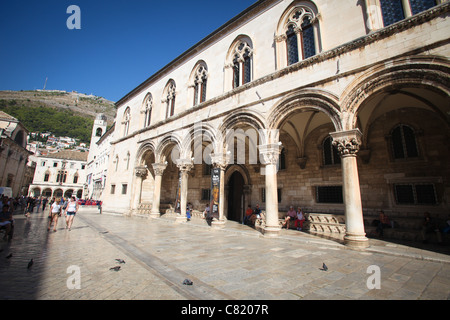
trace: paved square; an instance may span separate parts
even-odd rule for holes
[[[435,299],[444,300],[450,298],[450,256],[379,241],[374,241],[371,247],[364,251],[351,250],[341,244],[296,231],[284,230],[278,239],[263,238],[256,230],[229,221],[224,229],[213,229],[199,220],[177,224],[168,217],[151,219],[104,214],[100,215],[96,209],[82,208],[76,217],[71,232],[65,229],[61,218],[57,232],[46,232],[47,213],[35,213],[28,219],[22,216],[15,216],[16,224],[14,239],[9,243],[2,242],[0,256],[0,299],[59,300],[235,300],[357,299]],[[193,286],[183,285],[184,278],[193,281]],[[35,260],[32,269],[26,269],[30,259]],[[368,270],[371,265],[380,269],[378,273]],[[324,261],[328,267],[328,271],[321,270]],[[118,272],[109,269],[115,266],[121,266]],[[125,259],[125,264],[119,264],[115,259]],[[370,288],[378,282],[380,289]],[[72,288],[78,281],[80,289]]]

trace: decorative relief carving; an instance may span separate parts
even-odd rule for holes
[[[337,150],[341,156],[354,155],[358,152],[361,145],[361,139],[362,133],[357,129],[353,129],[355,130],[343,131],[339,132],[331,133],[330,134],[333,140],[332,144]]]
[[[135,175],[140,178],[145,179],[148,173],[147,167],[136,167],[135,170]]]
[[[153,164],[152,165],[153,169],[156,176],[162,176],[164,171],[167,166],[167,164],[161,163],[155,163]]]
[[[191,160],[189,159],[179,159],[177,162],[177,166],[180,171],[183,172],[188,172],[193,168],[193,164]]]
[[[280,144],[268,144],[266,145],[260,145],[259,148],[260,155],[262,156],[262,164],[267,165],[275,165],[278,163],[279,155],[281,151],[281,147]]]

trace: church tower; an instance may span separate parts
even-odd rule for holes
[[[106,115],[102,114],[98,114],[95,119],[92,131],[90,143],[89,155],[88,159],[88,163],[94,159],[94,157],[97,153],[97,143],[100,139],[105,133],[107,128],[107,119]]]

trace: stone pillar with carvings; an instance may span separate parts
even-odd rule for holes
[[[225,171],[228,164],[229,160],[226,154],[211,154],[211,163],[214,168],[220,168],[220,180],[219,203],[219,220],[215,219],[210,223],[214,227],[220,227],[218,228],[224,227],[225,223],[224,213],[225,207]]]
[[[343,180],[343,197],[345,210],[346,232],[344,239],[345,243],[350,246],[361,247],[368,247],[368,240],[365,233],[362,209],[361,197],[356,156],[361,144],[361,132],[357,129],[352,130],[330,133],[333,140],[332,144],[336,147],[341,157],[342,172]]]
[[[277,165],[280,152],[280,144],[267,144],[265,145],[259,145],[259,151],[261,156],[262,164],[266,167],[262,168],[262,172],[265,176],[266,216],[266,224],[264,230],[264,236],[275,237],[279,235],[281,229],[280,228],[278,220],[278,207],[277,184]]]
[[[135,193],[134,202],[132,210],[136,214],[139,209],[139,208],[141,201],[142,188],[143,180],[145,180],[147,176],[148,172],[147,167],[145,166],[138,166],[140,167],[135,167],[136,182]]]
[[[152,166],[155,174],[154,185],[153,199],[151,211],[150,216],[151,218],[155,218],[160,217],[160,206],[161,190],[162,176],[167,164],[163,163],[153,163]]]
[[[189,159],[179,159],[177,162],[177,167],[179,168],[181,175],[181,190],[180,195],[181,193],[180,202],[180,213],[181,214],[177,215],[176,221],[179,222],[186,221],[187,218],[186,213],[187,202],[188,184],[188,177],[189,171],[193,168],[193,164],[191,160]]]

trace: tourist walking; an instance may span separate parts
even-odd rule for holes
[[[51,206],[49,214],[49,220],[48,229],[46,230],[50,231],[52,224],[53,223],[54,223],[54,227],[53,231],[55,232],[58,230],[56,230],[58,218],[61,214],[62,207],[61,206],[61,199],[59,198],[58,197],[55,201]]]
[[[67,204],[65,211],[66,221],[66,229],[71,230],[71,227],[73,223],[74,218],[79,208],[79,206],[78,201],[77,201],[75,196],[72,196]]]

